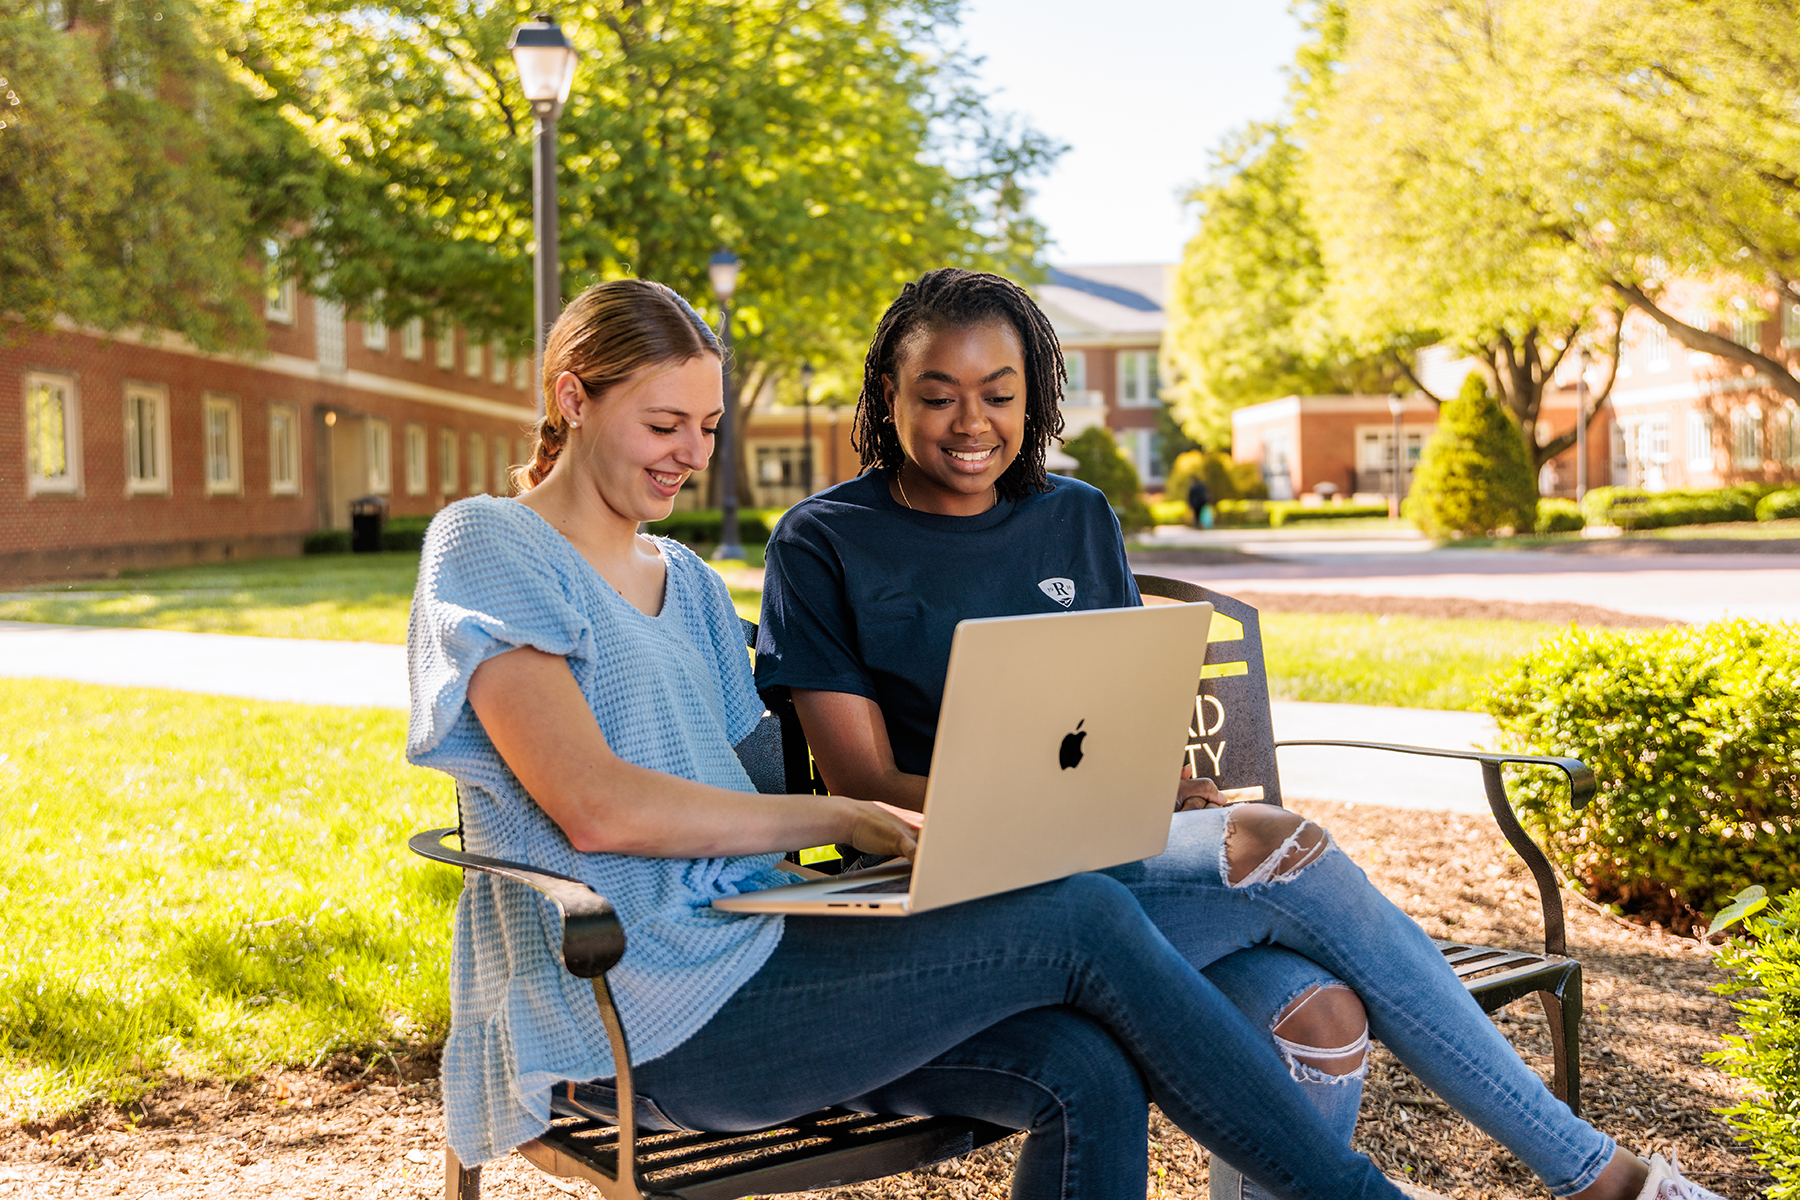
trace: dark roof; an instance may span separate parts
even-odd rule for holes
[[[1123,287],[1099,282],[1051,266],[1047,282],[1098,297],[1130,309],[1143,312],[1161,312],[1161,306],[1155,301],[1141,293]]]

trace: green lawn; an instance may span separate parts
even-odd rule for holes
[[[260,636],[403,643],[419,558],[413,552],[258,560],[134,573],[112,579],[0,592],[0,620],[161,629]],[[740,614],[755,620],[760,607],[761,590],[735,587],[730,590]],[[752,547],[750,566],[761,566],[761,547]],[[726,570],[746,564],[721,563]]]
[[[1487,678],[1528,652],[1542,639],[1565,627],[1544,623],[1389,616],[1267,612],[1260,615],[1271,694],[1277,699],[1445,709],[1479,709]]]
[[[418,829],[455,822],[449,779],[403,761],[403,713],[276,704],[157,691],[0,678],[0,814],[8,837],[0,884],[0,1111],[18,1120],[68,1110],[99,1096],[127,1097],[160,1071],[232,1076],[272,1063],[311,1063],[340,1050],[370,1054],[440,1039],[448,1026],[445,980],[449,911],[461,883],[457,873],[408,855],[403,840]]]

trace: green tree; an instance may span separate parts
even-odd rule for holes
[[[1587,418],[1591,422],[1609,393],[1616,368],[1621,316],[1583,249],[1548,225],[1538,197],[1546,173],[1538,152],[1543,131],[1558,124],[1557,65],[1581,61],[1582,35],[1602,24],[1629,25],[1617,12],[1572,14],[1543,0],[1355,0],[1331,8],[1331,29],[1343,46],[1331,70],[1316,70],[1300,132],[1307,146],[1306,189],[1319,232],[1332,300],[1351,337],[1377,341],[1407,330],[1435,329],[1451,344],[1473,356],[1522,430],[1538,465],[1574,444],[1573,429],[1540,443],[1536,435],[1544,392],[1565,356],[1584,341],[1609,363],[1607,379],[1594,392]]]
[[[1478,373],[1469,375],[1458,397],[1442,405],[1437,430],[1427,443],[1407,500],[1407,514],[1422,531],[1435,538],[1476,535],[1507,529],[1526,532],[1534,528],[1537,499],[1534,472],[1518,427],[1511,421]]]
[[[68,0],[59,4],[11,2],[0,10],[0,188],[0,301],[14,331],[47,329],[58,316],[105,332],[134,327],[174,332],[209,350],[257,346],[263,331],[260,300],[263,242],[306,212],[322,164],[269,103],[232,76],[213,51],[214,27],[207,12],[184,0]]]
[[[707,258],[724,245],[744,261],[733,312],[738,390],[747,405],[766,381],[791,378],[802,361],[849,371],[860,357],[873,322],[904,281],[936,265],[981,266],[1031,278],[1043,230],[1023,214],[1023,182],[1059,153],[1042,135],[1007,124],[969,84],[964,60],[935,41],[932,29],[954,25],[957,0],[653,0],[625,5],[592,0],[558,9],[558,19],[584,56],[559,131],[563,293],[622,274],[663,280],[708,311]],[[531,314],[530,120],[504,43],[530,9],[519,3],[473,7],[447,0],[348,6],[329,0],[280,5],[218,0],[235,14],[234,61],[288,106],[311,139],[341,165],[315,222],[290,250],[294,270],[312,286],[360,306],[380,302],[390,320],[430,311],[482,331],[524,340]]]
[[[1143,498],[1141,482],[1133,465],[1120,449],[1112,434],[1105,427],[1094,426],[1067,440],[1062,447],[1078,464],[1073,476],[1099,489],[1105,495],[1127,532],[1146,527],[1153,523],[1151,514]]]
[[[1199,214],[1199,228],[1185,248],[1172,295],[1164,354],[1169,397],[1183,426],[1203,442],[1228,443],[1230,412],[1237,407],[1286,395],[1388,390],[1397,373],[1394,353],[1430,338],[1403,338],[1404,346],[1360,347],[1344,334],[1333,314],[1325,266],[1308,210],[1301,176],[1304,153],[1282,124],[1254,124],[1235,134],[1215,153],[1211,178],[1191,191],[1187,200]]]

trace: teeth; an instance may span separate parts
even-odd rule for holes
[[[983,461],[993,453],[992,449],[974,452],[947,451],[952,457],[960,461],[971,462]]]
[[[665,475],[652,471],[649,472],[654,480],[664,486],[677,486],[681,481],[682,477],[680,474],[672,475]]]

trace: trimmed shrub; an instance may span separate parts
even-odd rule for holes
[[[1348,502],[1308,505],[1297,502],[1270,502],[1265,505],[1270,526],[1278,527],[1304,523],[1356,518],[1385,518],[1388,514],[1387,504],[1357,504]]]
[[[1589,523],[1618,526],[1625,529],[1651,529],[1689,525],[1748,521],[1756,519],[1757,502],[1768,489],[1749,485],[1718,489],[1648,492],[1639,488],[1607,487],[1593,489],[1584,497],[1581,508]]]
[[[1135,468],[1120,450],[1112,434],[1097,425],[1066,441],[1063,450],[1077,461],[1075,477],[1099,489],[1107,498],[1126,533],[1149,528],[1155,521],[1142,496],[1142,487]]]
[[[1234,462],[1230,466],[1230,474],[1237,496],[1245,500],[1266,500],[1270,497],[1267,482],[1258,463],[1254,462]]]
[[[1165,500],[1148,505],[1153,523],[1157,525],[1181,525],[1191,523],[1192,513],[1184,501],[1176,500]]]
[[[666,519],[646,524],[646,532],[671,538],[686,545],[716,545],[722,540],[723,516],[721,510],[690,510],[674,512]],[[746,544],[765,544],[782,510],[747,509],[739,509],[739,532],[741,541]]]
[[[1188,489],[1196,475],[1203,479],[1214,504],[1224,500],[1246,498],[1240,490],[1239,483],[1244,474],[1240,468],[1248,467],[1255,482],[1261,484],[1261,470],[1253,463],[1237,464],[1227,452],[1192,450],[1183,453],[1176,458],[1164,487],[1165,499],[1186,502]]]
[[[1800,1112],[1792,1100],[1800,1094],[1800,990],[1800,891],[1791,891],[1777,899],[1766,913],[1746,922],[1751,939],[1732,939],[1714,957],[1730,978],[1715,990],[1732,997],[1742,1035],[1725,1035],[1726,1049],[1707,1055],[1707,1059],[1749,1085],[1749,1100],[1719,1111],[1753,1148],[1753,1155],[1778,1181],[1768,1194],[1774,1200],[1800,1199]]]
[[[399,552],[404,551],[417,552],[421,550],[426,531],[433,517],[427,516],[408,516],[390,519],[383,527],[381,539],[381,550]]]
[[[1585,527],[1586,522],[1580,508],[1574,501],[1558,498],[1540,498],[1534,528],[1536,533],[1545,534],[1580,531]]]
[[[303,553],[307,555],[334,554],[347,554],[351,552],[351,530],[319,530],[307,535],[303,544]]]
[[[1779,892],[1800,885],[1800,721],[1800,625],[1740,620],[1636,634],[1575,630],[1546,641],[1496,682],[1487,701],[1508,750],[1578,757],[1595,771],[1600,789],[1596,801],[1579,813],[1571,808],[1563,778],[1533,770],[1515,788],[1521,819],[1540,834],[1562,869],[1595,899],[1681,930],[1751,883]]]
[[[1757,521],[1770,521],[1788,519],[1800,519],[1800,487],[1771,493],[1763,498],[1757,505],[1755,514]]]
[[[1270,525],[1270,502],[1258,499],[1220,501],[1215,506],[1215,524],[1220,527],[1241,528],[1264,528]]]
[[[1522,435],[1478,374],[1470,374],[1457,398],[1441,406],[1437,431],[1427,442],[1410,490],[1408,513],[1420,530],[1435,538],[1480,535],[1507,529],[1522,531],[1534,528],[1537,502],[1535,479]]]

